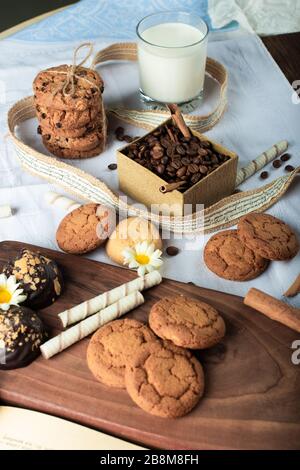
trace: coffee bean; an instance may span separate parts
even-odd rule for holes
[[[183,157],[181,160],[182,164],[185,165],[189,165],[191,161],[191,159],[187,157]]]
[[[193,158],[192,161],[194,163],[198,165],[201,163],[201,158],[198,156],[197,156]]]
[[[192,184],[196,184],[199,180],[200,182],[201,176],[201,174],[200,173],[196,173],[191,176],[191,180]]]
[[[169,246],[168,248],[167,246],[166,252],[168,255],[169,256],[175,256],[179,253],[180,249],[174,246]]]
[[[198,154],[201,158],[201,156],[205,156],[209,153],[208,152],[206,149],[202,148],[201,147],[198,151]]]
[[[157,173],[159,173],[161,176],[165,171],[165,166],[161,164],[159,164],[156,169]]]
[[[184,177],[187,171],[187,167],[186,166],[182,166],[181,168],[177,170],[176,174],[180,179],[183,175]]]
[[[116,128],[115,133],[116,136],[123,136],[124,134],[124,128],[120,126]]]
[[[164,165],[167,165],[169,160],[167,156],[165,156],[161,159],[161,163]]]
[[[111,170],[116,170],[117,168],[117,164],[116,163],[112,163],[108,165],[108,169]]]
[[[273,163],[273,167],[277,169],[277,168],[281,167],[281,163],[282,164],[280,160],[274,160]]]
[[[42,130],[40,124],[37,128],[37,132],[38,134],[42,134]]]
[[[181,161],[177,159],[178,160],[174,160],[171,162],[171,166],[177,170],[180,168],[181,168],[182,164],[182,162]]]
[[[194,164],[190,164],[189,166],[188,164],[188,171],[192,174],[196,173],[200,170],[199,169],[198,165]]]
[[[291,165],[287,165],[285,168],[285,169],[287,172],[291,172],[295,170],[295,167]]]
[[[284,154],[280,157],[280,158],[282,162],[284,162],[288,161],[291,157],[291,155],[287,153],[286,153]]]
[[[263,179],[267,179],[269,175],[270,174],[266,171],[264,171],[260,174],[260,178]]]
[[[180,155],[185,155],[186,151],[183,146],[179,145],[177,145],[176,148],[177,153]]]
[[[202,165],[200,165],[199,168],[200,173],[203,174],[207,174],[208,170],[208,168],[206,166]]]

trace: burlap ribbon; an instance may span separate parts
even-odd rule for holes
[[[17,126],[23,121],[35,116],[35,110],[32,96],[19,101],[9,110],[8,117],[9,132],[14,144],[16,152],[21,163],[26,170],[50,182],[61,186],[68,192],[83,200],[106,204],[128,215],[134,215],[143,217],[158,223],[164,228],[174,232],[187,233],[202,231],[204,222],[204,232],[208,233],[236,224],[240,217],[251,211],[264,211],[278,200],[285,192],[300,171],[300,167],[287,175],[279,177],[266,185],[254,190],[241,192],[225,198],[202,211],[186,216],[167,217],[149,212],[128,204],[108,188],[106,184],[93,176],[62,161],[45,155],[24,144],[15,132]],[[220,85],[220,98],[217,107],[208,116],[195,116],[185,115],[185,120],[190,127],[198,131],[205,131],[214,126],[222,116],[226,108],[227,73],[224,67],[212,59],[207,60],[207,71]],[[109,111],[122,120],[147,129],[151,129],[161,123],[169,116],[166,112],[157,111],[130,110],[117,108]],[[136,60],[136,45],[131,43],[112,45],[97,53],[93,61],[93,65],[111,60]],[[286,142],[282,142],[280,148],[264,153],[246,167],[243,172],[239,172],[237,180],[238,184],[258,170],[257,161],[261,165],[265,164],[286,148]]]

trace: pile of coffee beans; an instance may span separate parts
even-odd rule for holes
[[[230,157],[219,153],[214,149],[212,144],[193,135],[189,138],[184,137],[179,129],[174,124],[167,124],[160,127],[145,137],[137,141],[132,142],[123,152],[130,158],[162,178],[165,182],[169,183],[184,182],[180,189],[182,193],[225,163]]]

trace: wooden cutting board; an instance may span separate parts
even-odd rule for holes
[[[125,391],[107,387],[96,381],[88,369],[85,359],[88,339],[83,340],[48,361],[40,357],[27,368],[9,371],[0,371],[0,397],[2,403],[12,404],[56,415],[150,447],[175,449],[300,449],[300,367],[291,363],[291,343],[300,336],[291,330],[262,316],[244,305],[239,297],[165,279],[161,285],[145,292],[146,303],[128,315],[146,322],[151,305],[162,297],[183,294],[209,302],[218,309],[226,321],[227,333],[223,342],[211,349],[196,354],[205,368],[206,386],[205,397],[189,415],[175,420],[159,418],[149,415],[135,405]],[[135,277],[135,273],[128,270],[30,245],[10,241],[0,243],[0,266],[24,247],[41,252],[58,262],[62,269],[66,285],[63,295],[56,303],[40,312],[41,318],[54,330],[61,327],[56,316],[59,312],[95,295],[124,283]]]

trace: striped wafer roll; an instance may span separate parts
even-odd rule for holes
[[[236,183],[236,187],[243,183],[247,179],[256,173],[273,160],[279,156],[287,150],[288,146],[288,142],[285,140],[283,140],[274,145],[269,149],[261,154],[255,159],[253,160],[247,165],[239,170],[237,176]]]
[[[0,205],[0,218],[4,218],[9,217],[12,215],[12,211],[10,206],[8,205]]]
[[[131,293],[137,291],[142,291],[157,285],[162,281],[162,277],[158,271],[154,271],[144,276],[136,278],[136,279],[104,293],[97,296],[87,301],[83,302],[68,310],[62,312],[58,315],[64,327],[82,320],[116,302]]]
[[[82,321],[76,325],[68,329],[56,336],[52,338],[40,347],[41,352],[44,358],[48,359],[69,347],[92,333],[105,324],[118,318],[133,309],[144,303],[144,299],[142,295],[139,291],[136,291],[126,296],[97,313]]]
[[[76,202],[72,199],[68,197],[59,194],[55,192],[50,191],[45,194],[45,201],[50,205],[52,205],[69,212],[70,211],[74,210],[82,205]]]

